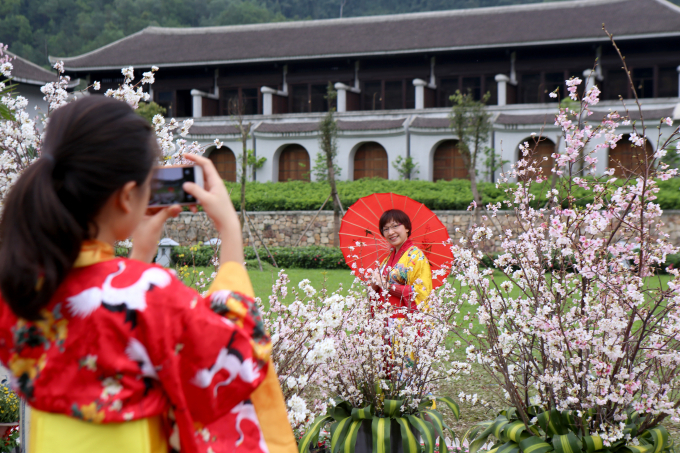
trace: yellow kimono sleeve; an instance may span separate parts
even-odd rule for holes
[[[260,386],[250,396],[259,421],[261,430],[270,453],[297,453],[297,445],[288,418],[283,395],[274,366],[270,359],[267,376]],[[253,288],[247,272],[241,263],[234,262],[228,262],[221,265],[217,275],[210,288],[209,293],[220,290],[227,290],[236,291],[251,297],[255,296]]]
[[[408,285],[412,287],[415,294],[415,300],[421,310],[427,310],[427,304],[421,306],[421,304],[427,300],[432,290],[432,274],[428,259],[419,249],[416,252],[407,254],[409,272],[408,273]]]

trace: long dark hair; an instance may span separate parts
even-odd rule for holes
[[[41,151],[41,157],[22,174],[7,196],[0,224],[0,291],[5,301],[17,316],[31,320],[40,319],[40,311],[49,301],[72,267],[79,253],[83,240],[90,239],[92,229],[97,229],[93,219],[111,196],[128,182],[135,181],[139,186],[144,183],[158,157],[158,150],[150,124],[124,102],[92,94],[57,110],[51,115]]]

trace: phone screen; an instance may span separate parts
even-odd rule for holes
[[[185,192],[182,187],[184,182],[195,182],[195,167],[191,166],[189,167],[161,167],[155,169],[151,184],[152,193],[150,199],[149,206],[160,206],[176,204],[195,204],[196,200],[193,196]]]

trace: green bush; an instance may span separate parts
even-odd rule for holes
[[[680,269],[680,254],[676,254],[674,255],[667,255],[665,263],[661,264],[658,268],[658,273],[663,274],[668,274],[670,269]]]
[[[377,193],[390,192],[408,196],[435,210],[466,210],[473,200],[469,180],[435,181],[399,181],[374,178],[355,181],[339,181],[337,185],[340,198],[345,209],[362,197]],[[246,190],[246,210],[251,211],[279,211],[318,210],[331,191],[327,182],[290,181],[274,183],[248,182]],[[662,209],[680,209],[680,177],[671,180],[658,182],[660,189],[658,201]],[[478,185],[483,204],[501,202],[506,199],[506,193],[491,183],[481,181]],[[536,206],[543,206],[546,202],[546,193],[550,187],[550,181],[540,184],[534,184],[531,191],[537,197]],[[592,193],[577,187],[574,193],[577,205],[584,206],[593,200]],[[240,189],[238,183],[226,182],[227,187],[231,192],[235,206],[240,206]],[[328,202],[324,209],[332,211],[332,203]]]
[[[270,247],[269,249],[279,267],[286,268],[325,269],[349,269],[339,248],[332,247],[312,246],[305,247]],[[251,246],[244,250],[246,260],[251,260],[255,259],[255,254]],[[262,261],[272,263],[264,248],[259,248],[258,252]]]
[[[118,257],[123,257],[127,258],[131,249],[129,249],[125,247],[115,247],[115,256]]]
[[[269,249],[279,267],[286,268],[331,269],[349,269],[339,248],[315,246],[307,247],[270,247]],[[197,246],[185,247],[180,246],[172,248],[171,257],[173,264],[202,267],[210,266],[214,251],[211,246]],[[257,267],[256,257],[252,247],[245,247],[244,254],[249,267]],[[273,264],[264,248],[259,248],[258,252],[263,263]]]
[[[194,265],[200,267],[205,267],[211,265],[211,261],[214,255],[214,249],[210,246],[202,246],[196,245],[191,247],[181,246],[173,247],[171,254],[171,259],[173,263],[181,266],[185,265],[190,266]]]

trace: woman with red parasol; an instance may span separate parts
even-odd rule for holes
[[[340,245],[346,261],[355,274],[375,290],[382,293],[384,288],[388,293],[388,300],[393,307],[401,307],[393,317],[405,317],[405,309],[413,310],[426,308],[426,301],[432,290],[442,285],[450,271],[450,265],[453,260],[448,230],[433,212],[422,204],[408,197],[392,193],[380,193],[361,198],[350,207],[343,218],[340,230]]]
[[[425,255],[410,239],[412,229],[411,220],[406,213],[398,209],[389,209],[382,214],[379,221],[379,231],[391,246],[390,254],[384,258],[378,270],[374,270],[370,284],[374,291],[380,292],[384,289],[388,290],[390,304],[394,307],[402,307],[408,310],[415,310],[427,299],[432,289],[432,274],[429,262]],[[401,309],[392,317],[405,317]]]

